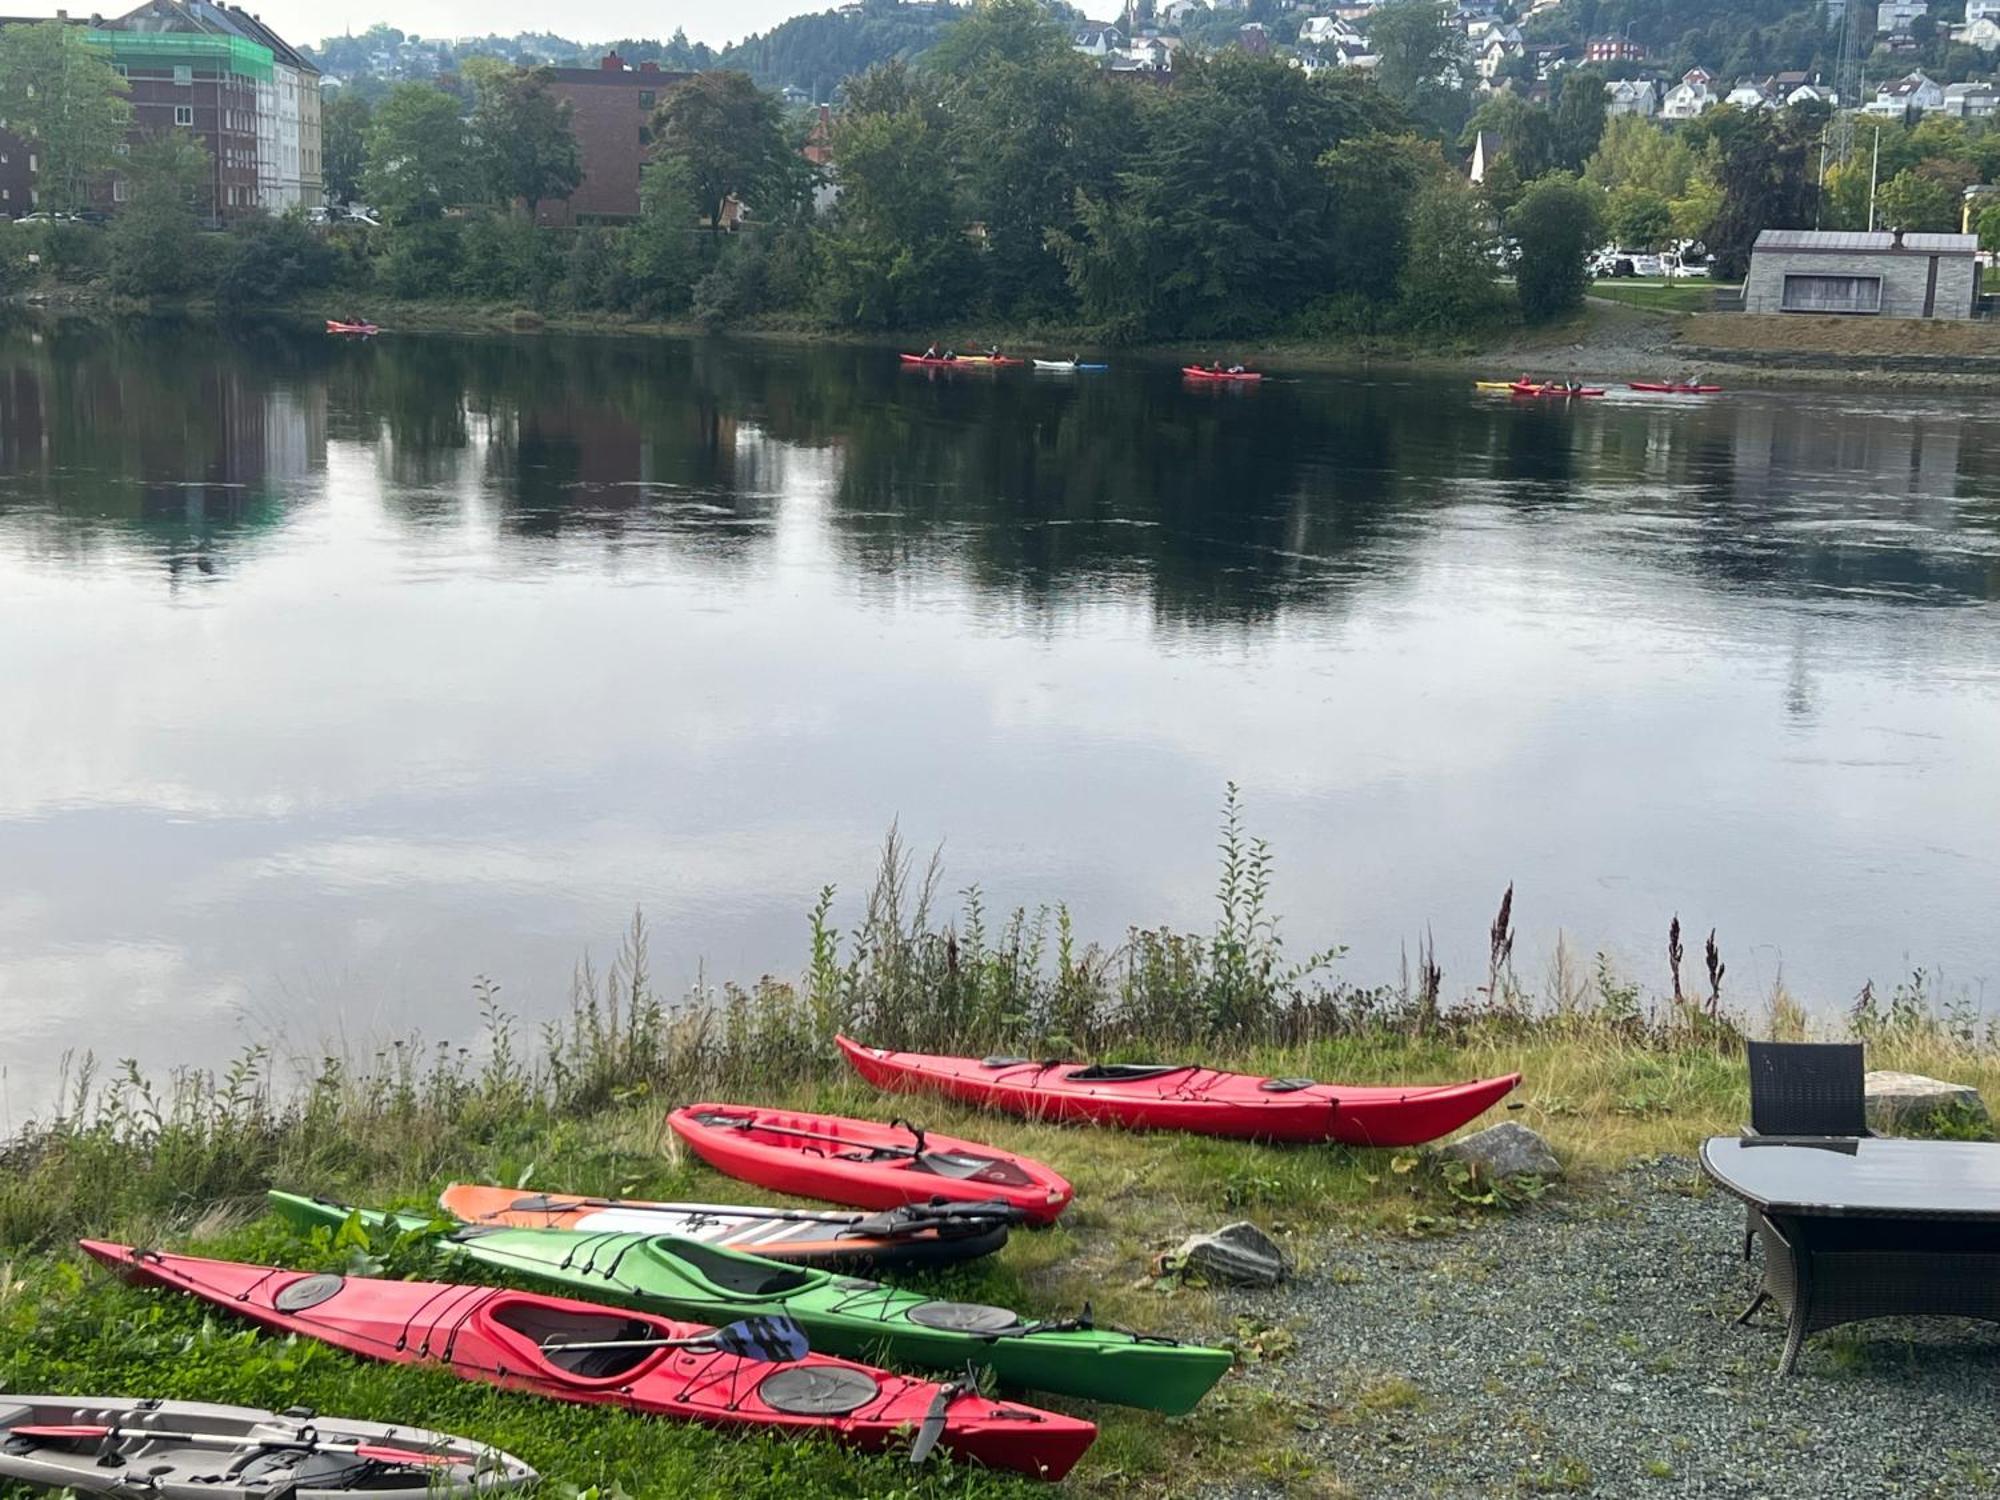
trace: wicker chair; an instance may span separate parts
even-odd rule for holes
[[[1863,1137],[1871,1134],[1865,1122],[1864,1050],[1861,1044],[1747,1042],[1752,1118],[1745,1135]],[[1747,1212],[1742,1256],[1747,1262],[1758,1231],[1758,1214],[1751,1208]]]

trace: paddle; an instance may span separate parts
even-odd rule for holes
[[[978,1203],[954,1203],[914,1205],[874,1215],[835,1211],[817,1211],[756,1205],[723,1205],[682,1202],[655,1203],[605,1198],[556,1198],[544,1194],[517,1199],[507,1211],[518,1213],[542,1213],[594,1208],[717,1218],[736,1218],[817,1224],[858,1230],[881,1237],[912,1234],[944,1219],[988,1219],[1019,1222],[1021,1212],[1001,1199]]]
[[[891,1120],[891,1125],[910,1131],[916,1139],[915,1147],[876,1145],[825,1133],[760,1123],[751,1117],[703,1113],[692,1116],[696,1122],[708,1127],[752,1131],[808,1140],[823,1144],[849,1146],[868,1151],[880,1157],[916,1158],[924,1154],[925,1134],[923,1129],[900,1119]]]
[[[602,1350],[662,1348],[693,1348],[712,1349],[758,1363],[785,1363],[798,1361],[811,1352],[807,1336],[799,1324],[788,1316],[757,1316],[690,1338],[569,1342],[553,1339],[544,1341],[540,1347],[545,1354]]]
[[[142,1428],[126,1428],[85,1424],[23,1425],[5,1429],[5,1436],[49,1440],[115,1439],[123,1441],[152,1439],[201,1446],[252,1447],[347,1453],[376,1462],[428,1466],[447,1466],[471,1461],[465,1457],[367,1444],[354,1444],[317,1439],[260,1438]]]
[[[935,1449],[947,1426],[950,1407],[960,1396],[977,1394],[977,1380],[970,1368],[962,1379],[941,1384],[921,1424],[910,1453],[910,1460],[913,1465],[922,1465]]]
[[[963,1180],[1003,1181],[1016,1185],[1029,1185],[1032,1179],[1007,1158],[928,1151],[926,1129],[899,1118],[890,1120],[891,1127],[900,1127],[913,1135],[916,1145],[909,1147],[871,1144],[829,1134],[761,1123],[754,1118],[703,1113],[692,1117],[706,1127],[760,1132],[813,1141],[818,1144],[848,1146],[867,1153],[867,1160],[909,1160],[940,1176]]]

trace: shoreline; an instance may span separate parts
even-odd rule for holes
[[[1977,390],[2000,388],[2000,336],[1989,353],[1893,352],[1817,347],[1759,348],[1686,339],[1685,332],[1711,338],[1719,320],[1747,316],[1656,311],[1592,296],[1580,312],[1543,327],[1503,326],[1477,344],[1432,351],[1405,336],[1357,336],[1346,343],[1258,335],[1243,340],[1169,341],[1107,345],[1065,328],[974,329],[962,342],[971,348],[993,343],[1028,356],[1066,357],[1077,351],[1160,366],[1227,359],[1283,374],[1392,372],[1465,375],[1477,379],[1510,379],[1521,373],[1617,381],[1674,379],[1690,370],[1737,387],[1782,387]],[[897,352],[929,342],[935,332],[839,330],[791,320],[711,330],[693,322],[543,313],[506,304],[402,303],[361,299],[355,314],[380,325],[390,338],[400,331],[486,336],[600,336],[849,347]],[[158,307],[17,292],[6,304],[32,316],[90,321],[176,316],[224,326],[279,322],[317,333],[324,317],[310,308],[278,307],[224,315],[212,304],[197,302]],[[1808,320],[1759,320],[1774,335],[1810,328]]]

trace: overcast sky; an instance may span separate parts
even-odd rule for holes
[[[583,0],[556,6],[546,0],[234,0],[259,15],[289,41],[306,45],[348,29],[359,32],[379,20],[418,35],[450,36],[547,30],[580,41],[603,41],[626,36],[666,38],[680,27],[693,39],[718,45],[764,29],[793,15],[833,7],[822,0],[633,0]],[[98,8],[110,16],[131,7],[116,0],[71,0],[66,7],[74,17]],[[54,2],[8,7],[11,15],[55,14]],[[1085,0],[1082,10],[1109,15],[1118,10],[1122,0]]]

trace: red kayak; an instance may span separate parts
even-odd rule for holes
[[[1550,398],[1596,397],[1606,395],[1606,389],[1584,387],[1573,389],[1563,385],[1511,382],[1509,388],[1515,395]]]
[[[1220,371],[1207,369],[1200,367],[1182,367],[1182,375],[1191,379],[1233,382],[1257,382],[1262,380],[1263,376],[1260,372],[1242,371]]]
[[[371,323],[351,323],[328,319],[326,323],[326,331],[330,334],[371,336],[380,333],[379,327]]]
[[[987,1146],[933,1133],[899,1121],[886,1124],[850,1118],[702,1102],[675,1111],[667,1118],[674,1131],[708,1164],[727,1175],[785,1193],[866,1208],[885,1209],[940,1201],[1001,1202],[1020,1211],[1031,1224],[1052,1224],[1074,1196],[1071,1184],[1043,1163]]]
[[[980,1059],[901,1052],[867,1047],[840,1036],[837,1043],[859,1075],[882,1089],[931,1092],[1033,1118],[1162,1129],[1269,1142],[1340,1142],[1362,1146],[1403,1147],[1437,1139],[1459,1128],[1495,1104],[1520,1082],[1519,1074],[1448,1086],[1351,1087],[1295,1078],[1262,1078],[1189,1065],[1114,1064],[1089,1066],[1003,1057]]]
[[[1063,1477],[1089,1447],[1097,1429],[1086,1421],[981,1396],[957,1384],[939,1385],[820,1355],[772,1364],[709,1348],[664,1347],[659,1341],[699,1339],[714,1329],[568,1299],[484,1287],[307,1273],[82,1241],[85,1251],[130,1282],[184,1291],[274,1331],[312,1338],[357,1355],[399,1364],[440,1364],[464,1378],[575,1403],[615,1405],[638,1413],[792,1436],[820,1431],[864,1450],[905,1447],[941,1402],[944,1427],[937,1443],[958,1457],[1051,1480]]]
[[[1022,359],[1003,356],[975,355],[959,355],[949,359],[906,353],[898,356],[904,364],[932,367],[976,366],[986,368],[1018,366],[1024,363]]]
[[[1628,388],[1635,391],[1678,394],[1709,394],[1721,392],[1723,388],[1718,385],[1653,382],[1628,382]]]

